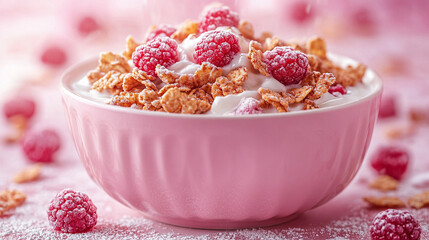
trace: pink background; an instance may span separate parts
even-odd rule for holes
[[[7,188],[19,189],[27,193],[28,198],[24,205],[0,218],[0,238],[11,239],[59,238],[80,239],[103,238],[116,239],[216,239],[357,239],[369,238],[368,229],[373,216],[380,210],[368,208],[362,197],[382,194],[366,187],[376,176],[366,160],[354,181],[343,193],[325,205],[304,214],[294,221],[281,225],[267,228],[230,231],[213,231],[179,228],[150,221],[114,201],[90,180],[78,158],[67,129],[58,88],[59,77],[68,66],[108,50],[119,52],[124,48],[126,35],[132,34],[137,40],[142,40],[148,26],[159,23],[177,23],[189,17],[197,18],[205,2],[188,0],[182,1],[45,1],[0,1],[0,103],[17,94],[33,97],[37,102],[37,113],[32,122],[32,129],[54,128],[61,134],[62,148],[56,156],[54,163],[44,166],[41,179],[33,183],[15,184],[11,180],[14,174],[28,164],[18,145],[0,144],[0,190]],[[397,118],[378,121],[368,157],[379,145],[394,144],[407,147],[412,157],[412,162],[398,190],[389,194],[405,199],[412,194],[429,189],[429,168],[427,147],[429,143],[429,126],[424,124],[419,125],[416,133],[411,136],[393,140],[386,138],[386,130],[394,128],[404,128],[409,124],[408,115],[410,107],[418,107],[429,111],[427,55],[429,51],[429,14],[429,2],[424,0],[364,1],[309,1],[312,17],[304,22],[298,22],[290,17],[295,1],[268,0],[262,1],[237,1],[226,1],[241,13],[241,19],[247,19],[254,23],[257,33],[266,30],[272,31],[285,38],[295,38],[319,35],[326,37],[330,51],[357,59],[379,73],[385,84],[385,94],[393,94],[397,100],[400,114]],[[72,235],[55,232],[48,225],[46,210],[50,199],[59,191],[68,186],[88,194],[98,207],[99,222],[93,230],[87,233]],[[58,45],[67,52],[67,62],[59,67],[51,67],[39,62],[40,55],[47,46]],[[76,26],[81,18],[88,15],[95,17],[101,29],[86,36],[79,33]],[[429,238],[429,210],[422,209],[411,211],[422,226],[423,238]],[[0,120],[1,138],[12,130],[3,116]]]

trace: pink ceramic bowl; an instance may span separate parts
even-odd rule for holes
[[[90,70],[96,67],[98,61],[94,59],[74,66],[62,78],[62,92],[69,125],[78,153],[90,177],[112,197],[125,205],[140,211],[147,217],[166,223],[188,227],[226,229],[272,225],[283,222],[303,212],[323,204],[341,192],[350,182],[358,171],[370,142],[377,115],[382,85],[381,80],[369,69],[364,81],[371,87],[365,97],[350,103],[321,109],[280,114],[267,114],[251,116],[230,116],[186,115],[152,112],[118,107],[92,101],[73,91],[72,83],[82,78]]]

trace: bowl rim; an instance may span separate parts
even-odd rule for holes
[[[226,115],[204,114],[190,114],[161,112],[142,110],[111,105],[87,99],[75,93],[67,83],[72,81],[68,80],[67,76],[74,72],[76,69],[98,61],[98,56],[85,59],[68,67],[61,76],[59,87],[62,93],[63,99],[65,95],[67,95],[82,103],[113,112],[118,112],[135,115],[152,116],[168,118],[208,119],[225,119],[229,120],[236,119],[249,119],[272,118],[282,117],[283,118],[305,115],[328,113],[334,111],[345,109],[369,100],[381,94],[383,87],[382,81],[378,74],[373,70],[369,68],[366,69],[367,73],[370,72],[373,76],[375,83],[373,83],[375,89],[371,90],[369,94],[362,98],[349,102],[344,103],[337,105],[320,108],[309,111],[296,111],[281,113],[269,113],[250,115],[234,115],[230,114]],[[331,56],[339,57],[347,61],[358,62],[350,58],[334,54],[328,54]]]

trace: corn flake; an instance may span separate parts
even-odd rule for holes
[[[374,207],[383,208],[401,208],[405,207],[405,203],[400,199],[396,197],[386,196],[382,197],[364,197],[363,199],[372,206]]]
[[[42,166],[42,164],[34,164],[17,173],[13,178],[13,181],[17,183],[21,183],[30,182],[38,179],[39,178]]]
[[[24,193],[17,190],[5,190],[1,192],[0,193],[0,216],[4,214],[4,213],[17,207],[21,205],[26,200],[26,196]]]
[[[125,107],[129,107],[134,106],[134,108],[141,108],[141,104],[139,102],[139,93],[125,92],[120,92],[119,94],[112,97],[109,103],[109,104],[114,105]]]
[[[135,50],[140,44],[135,41],[132,36],[128,36],[126,40],[126,48],[122,53],[123,56],[128,60],[130,60],[132,57],[132,55]]]
[[[386,175],[383,175],[379,177],[369,185],[371,188],[376,189],[383,191],[387,191],[396,190],[399,184],[397,180],[391,177]]]
[[[200,87],[208,83],[213,83],[218,77],[222,76],[223,70],[209,63],[204,62],[201,66],[195,73],[194,75],[188,74],[179,74],[173,71],[169,70],[163,66],[157,64],[156,72],[161,81],[167,84],[176,84],[181,87],[186,87],[191,89]]]
[[[176,32],[172,34],[171,38],[172,38],[180,42],[187,38],[189,35],[198,33],[199,26],[199,22],[195,22],[190,20],[188,20],[179,26],[179,27]]]
[[[109,72],[113,71],[121,73],[127,73],[131,72],[131,68],[126,58],[121,55],[112,53],[113,52],[106,52],[100,54],[99,63],[98,67],[94,70],[88,73],[87,77],[90,83],[93,84]]]
[[[254,30],[253,26],[250,22],[246,21],[240,21],[238,28],[238,29],[242,35],[246,38],[250,39],[254,39]]]
[[[163,108],[166,112],[175,113],[201,114],[207,112],[211,107],[210,103],[204,100],[199,99],[194,95],[179,91],[181,90],[177,87],[175,87],[167,90],[162,96],[160,101]]]
[[[266,103],[267,102],[272,105],[276,108],[278,112],[287,112],[289,108],[290,97],[283,92],[279,93],[273,91],[268,89],[260,88],[259,87],[258,92]]]
[[[229,72],[226,77],[222,76],[217,78],[215,83],[212,86],[211,93],[213,97],[214,98],[218,96],[226,96],[232,94],[238,94],[244,91],[244,88],[242,87],[243,83],[247,80],[248,76],[247,69],[246,67],[239,67]]]
[[[335,76],[331,73],[325,73],[321,74],[320,72],[315,72],[314,74],[315,78],[315,82],[313,81],[312,83],[313,87],[313,91],[306,97],[310,100],[314,100],[318,99],[329,90],[330,86],[334,84],[336,80]]]
[[[422,193],[414,195],[408,199],[408,204],[413,208],[419,209],[424,207],[429,206],[429,191],[427,191]]]
[[[250,41],[249,46],[249,50],[248,57],[251,61],[252,65],[254,68],[254,69],[258,71],[265,76],[270,76],[269,71],[268,73],[267,67],[263,60],[263,55],[262,48],[261,44],[255,41]]]

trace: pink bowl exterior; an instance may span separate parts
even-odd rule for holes
[[[144,112],[96,103],[75,95],[67,87],[63,87],[63,97],[70,129],[79,155],[90,177],[112,197],[127,206],[141,211],[148,217],[175,225],[203,228],[234,228],[264,226],[279,223],[295,215],[325,203],[343,190],[357,173],[369,145],[378,111],[381,90],[364,99],[345,106],[296,114],[278,114],[267,116],[245,117],[200,117]],[[63,85],[82,77],[95,63],[75,67],[64,76]]]

